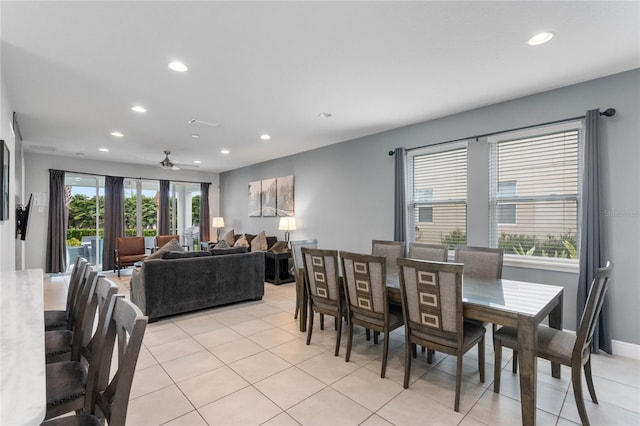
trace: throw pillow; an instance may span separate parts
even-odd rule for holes
[[[184,251],[181,245],[176,239],[172,239],[167,243],[159,249],[152,254],[146,257],[144,260],[155,259],[162,258],[163,253],[170,251]]]
[[[286,251],[288,247],[286,242],[284,241],[278,241],[274,243],[274,244],[270,249],[272,252],[279,253]]]
[[[251,242],[251,251],[266,251],[268,247],[267,242],[266,236],[264,231],[261,231]]]
[[[234,229],[230,229],[224,236],[223,239],[231,248],[235,243],[235,238]]]
[[[245,235],[244,234],[237,240],[236,240],[233,246],[234,247],[249,247],[249,244],[247,240]]]
[[[216,244],[213,248],[218,249],[223,249],[228,248],[230,247],[228,243],[224,239],[222,240]]]

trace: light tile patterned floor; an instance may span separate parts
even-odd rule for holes
[[[392,333],[386,379],[379,379],[382,345],[366,341],[361,329],[356,336],[350,362],[345,364],[346,332],[343,336],[339,357],[333,357],[335,338],[332,318],[327,318],[325,330],[321,330],[316,319],[311,344],[305,345],[306,333],[300,333],[294,317],[295,290],[293,283],[277,286],[266,283],[264,300],[232,305],[164,319],[148,325],[138,363],[130,400],[127,425],[138,426],[172,425],[414,425],[427,424],[450,425],[513,425],[521,422],[518,376],[511,374],[510,354],[505,351],[500,395],[493,392],[493,351],[489,341],[486,350],[486,384],[479,383],[476,352],[465,355],[460,413],[453,412],[455,358],[438,354],[433,365],[427,364],[425,355],[420,353],[413,364],[409,389],[403,389],[404,359],[404,336],[401,328]],[[585,401],[592,425],[640,425],[640,361],[615,356],[595,355],[593,359],[594,381],[600,404],[593,404],[587,394]],[[580,423],[571,386],[569,369],[563,367],[562,380],[551,378],[548,363],[540,359],[538,369],[538,425],[571,425]],[[64,307],[68,277],[58,276],[45,280],[45,309]],[[129,276],[125,270],[121,279],[111,273],[104,274],[114,281],[128,297]]]

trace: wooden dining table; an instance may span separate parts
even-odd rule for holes
[[[31,269],[22,271],[0,272],[0,425],[38,425],[43,421],[46,411],[46,391],[43,296],[43,269]]]
[[[484,280],[463,276],[463,314],[465,318],[518,328],[518,354],[520,382],[522,425],[536,425],[537,355],[536,351],[537,327],[548,316],[548,326],[562,330],[563,287],[534,283],[502,279]],[[389,273],[387,277],[387,292],[390,303],[401,303],[401,298],[397,273]],[[552,376],[560,379],[560,365],[552,362]]]

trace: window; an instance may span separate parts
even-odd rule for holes
[[[451,249],[456,245],[466,244],[466,211],[467,189],[467,147],[466,142],[410,151],[408,157],[409,217],[410,233],[409,237],[411,241],[440,244],[448,244]]]
[[[577,259],[578,216],[580,199],[579,187],[580,123],[573,122],[558,126],[534,129],[525,133],[497,135],[489,140],[490,163],[489,170],[490,241],[492,246],[504,248],[505,254]]]

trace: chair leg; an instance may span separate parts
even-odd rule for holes
[[[417,356],[417,345],[414,343],[412,343],[411,346],[411,351],[413,358],[416,358]]]
[[[366,340],[369,341],[371,337],[370,336],[370,329],[366,328],[368,329],[365,329],[365,332]]]
[[[389,332],[387,328],[384,333],[383,352],[383,356],[381,372],[381,378],[384,378],[386,373],[386,367],[388,355],[389,339]]]
[[[434,359],[435,351],[431,349],[427,349],[427,362],[428,364],[432,364]]]
[[[484,335],[478,344],[478,363],[480,378],[480,382],[483,383],[485,382],[485,340]]]
[[[500,393],[500,383],[501,373],[502,365],[501,367],[502,357],[502,342],[498,339],[493,339],[494,343],[494,384],[493,388],[495,393]]]
[[[589,358],[585,364],[584,366],[584,370],[587,386],[593,403],[598,404],[598,401],[596,396],[595,389],[593,383],[591,369],[591,360],[589,355]]]
[[[308,315],[307,337],[307,340],[306,344],[309,345],[311,340],[314,319],[315,313],[314,311],[310,309]]]
[[[339,313],[338,313],[336,317],[337,334],[336,339],[336,346],[334,356],[338,357],[339,353],[340,343],[341,339],[342,325],[342,319]]]
[[[378,344],[379,339],[379,335],[380,333],[376,331],[375,330],[373,335],[374,339],[374,344]]]
[[[411,365],[411,352],[414,352],[415,357],[415,352],[416,344],[408,344],[409,340],[407,336],[405,347],[405,364],[404,377],[403,386],[406,390],[409,384]]]
[[[348,336],[347,351],[345,357],[345,362],[349,362],[352,345],[353,335],[353,325],[352,318],[349,322],[349,331]]]
[[[320,316],[320,329],[323,330],[324,330],[324,314],[321,313]]]
[[[587,414],[582,391],[581,376],[581,371],[580,366],[574,365],[571,370],[573,390],[574,390],[574,395],[579,415],[583,426],[589,426],[589,420]]]
[[[513,374],[517,374],[518,372],[518,358],[517,360],[518,354],[517,350],[514,349],[513,351],[512,368],[512,372]]]
[[[457,355],[456,378],[455,403],[454,401],[454,411],[459,412],[460,399],[461,387],[461,378],[462,368],[463,354],[461,350],[459,350]]]

